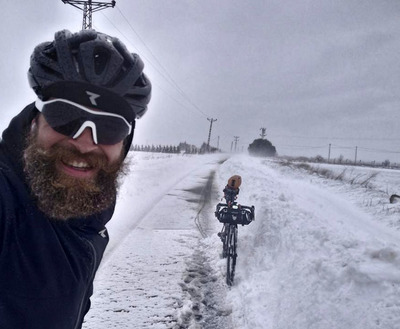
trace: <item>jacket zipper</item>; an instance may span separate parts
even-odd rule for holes
[[[87,298],[88,290],[89,290],[91,285],[90,284],[87,288],[82,300],[81,299],[78,315],[74,329],[78,329],[81,328],[79,325],[80,320],[83,309],[84,302],[85,302]],[[97,261],[97,256],[95,248],[91,241],[84,239],[87,241],[93,252],[94,259],[92,273],[91,271],[90,281],[88,282],[93,282],[94,278]]]

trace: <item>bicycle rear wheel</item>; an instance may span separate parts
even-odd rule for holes
[[[237,246],[237,237],[238,229],[236,225],[229,225],[228,239],[227,246],[227,274],[226,281],[229,286],[232,286],[233,284],[234,279],[236,262],[237,254],[236,250]]]

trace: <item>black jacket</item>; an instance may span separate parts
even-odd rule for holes
[[[100,214],[89,217],[60,221],[51,220],[39,210],[31,196],[24,177],[22,160],[24,140],[31,122],[37,113],[32,103],[12,120],[9,126],[4,132],[0,147],[0,329],[72,329],[81,328],[83,318],[89,308],[94,276],[99,265],[108,241],[108,236],[104,225],[111,218],[114,207]]]

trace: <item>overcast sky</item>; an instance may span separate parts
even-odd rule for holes
[[[370,160],[400,162],[400,1],[396,0],[242,0],[169,0],[116,0],[116,6],[93,14],[93,28],[120,38],[132,52],[138,53],[145,61],[145,70],[153,84],[153,97],[147,114],[137,124],[135,142],[141,144],[177,144],[184,141],[198,146],[207,141],[210,123],[207,119],[218,119],[213,124],[211,144],[229,151],[235,136],[239,136],[237,149],[245,149],[261,133],[260,128],[267,128],[267,137],[276,147],[280,155],[328,156],[329,144],[331,144],[331,158],[342,156],[354,160],[356,146],[358,160]],[[60,0],[26,0],[22,1],[4,1],[0,15],[1,33],[1,68],[0,95],[3,103],[0,115],[0,129],[4,129],[12,117],[36,97],[27,84],[26,74],[32,49],[40,42],[53,40],[54,32],[65,28],[75,32],[82,28],[82,12]]]

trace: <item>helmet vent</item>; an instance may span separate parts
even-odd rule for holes
[[[106,68],[110,58],[110,54],[109,53],[106,49],[102,48],[98,48],[94,50],[94,68],[95,72],[97,75],[101,75],[104,71]]]
[[[48,58],[53,61],[57,61],[58,59],[57,52],[56,52],[54,47],[51,43],[49,46],[47,46],[43,52],[43,55],[47,57]]]

